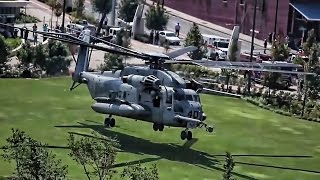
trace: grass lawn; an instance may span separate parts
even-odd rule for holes
[[[104,135],[115,136],[120,142],[122,151],[118,154],[116,169],[119,173],[125,165],[141,162],[146,166],[156,163],[158,167],[161,179],[165,180],[174,179],[194,180],[203,179],[221,179],[225,151],[230,151],[234,156],[236,163],[235,171],[238,179],[285,179],[289,180],[298,179],[320,179],[320,169],[320,124],[279,115],[257,107],[242,100],[223,97],[203,95],[202,100],[209,122],[215,126],[215,133],[209,134],[202,129],[194,130],[194,141],[185,144],[180,138],[180,128],[167,128],[162,132],[154,132],[151,124],[117,117],[117,127],[110,129],[103,128],[102,123],[105,116],[95,113],[90,107],[93,102],[85,86],[81,86],[71,93],[69,89],[71,82],[70,78],[55,78],[51,79],[32,80],[18,79],[0,79],[0,146],[4,145],[6,138],[11,135],[11,128],[18,128],[25,131],[34,138],[50,145],[65,146],[69,131],[88,134],[92,131],[96,131]],[[73,161],[68,155],[68,150],[64,149],[52,149],[64,163],[69,164],[69,175],[71,179],[85,179],[82,168]],[[13,172],[14,164],[9,164],[0,159],[0,176],[7,176]],[[277,157],[277,156],[312,156],[308,158]],[[116,175],[114,179],[120,179]]]

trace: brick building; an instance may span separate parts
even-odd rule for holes
[[[252,27],[254,7],[254,0],[164,0],[164,4],[169,7],[199,18],[231,29],[235,23],[236,24],[240,25],[241,32],[250,36]],[[315,28],[317,33],[319,34],[320,8],[320,4],[319,0],[278,0],[277,33],[281,32],[285,35],[289,35],[293,34],[296,38],[301,36],[302,32],[298,30],[302,26],[308,29]],[[257,0],[256,31],[260,31],[256,36],[257,38],[262,39],[268,38],[269,33],[274,32],[276,13],[276,5],[277,0]],[[312,19],[305,14],[310,14],[310,9],[314,9],[311,13]],[[157,2],[159,0],[153,0]],[[319,7],[318,11],[316,7]]]

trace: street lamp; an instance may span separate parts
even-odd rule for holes
[[[254,12],[253,21],[253,25],[251,30],[252,34],[251,46],[250,61],[251,63],[253,60],[253,56],[254,44],[255,32],[256,16],[257,4],[257,0],[254,0]],[[249,71],[248,78],[248,94],[250,94],[251,82],[251,71]]]

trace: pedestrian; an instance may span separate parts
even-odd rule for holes
[[[37,36],[38,36],[36,32],[34,35],[34,45],[38,44],[37,43]]]
[[[177,23],[177,25],[175,27],[175,32],[177,37],[179,37],[180,28],[181,28],[179,23]]]
[[[28,39],[28,35],[29,31],[27,27],[24,27],[24,38],[26,42]]]
[[[265,39],[264,42],[264,54],[266,54],[267,44],[267,39]]]
[[[33,36],[35,36],[35,31],[37,31],[37,25],[35,23],[32,28],[33,28]]]
[[[272,43],[272,38],[273,34],[271,33],[269,33],[268,37],[269,43]]]
[[[158,46],[159,44],[159,31],[156,31],[155,38],[155,42]]]
[[[150,35],[150,42],[148,43],[153,44],[154,42],[154,32],[155,31],[151,30]]]

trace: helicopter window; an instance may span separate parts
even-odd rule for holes
[[[193,95],[194,101],[199,102],[200,102],[200,97],[197,95]]]
[[[178,93],[174,93],[174,99],[180,101],[182,101],[184,99],[183,95],[182,95]]]
[[[126,96],[126,91],[124,91],[123,93],[123,97],[125,100]]]
[[[153,99],[153,106],[156,107],[160,107],[160,98],[161,97],[157,96]]]
[[[167,104],[172,104],[172,94],[168,94],[166,101]]]
[[[189,101],[193,101],[193,99],[192,95],[186,95],[186,98],[185,99]]]

